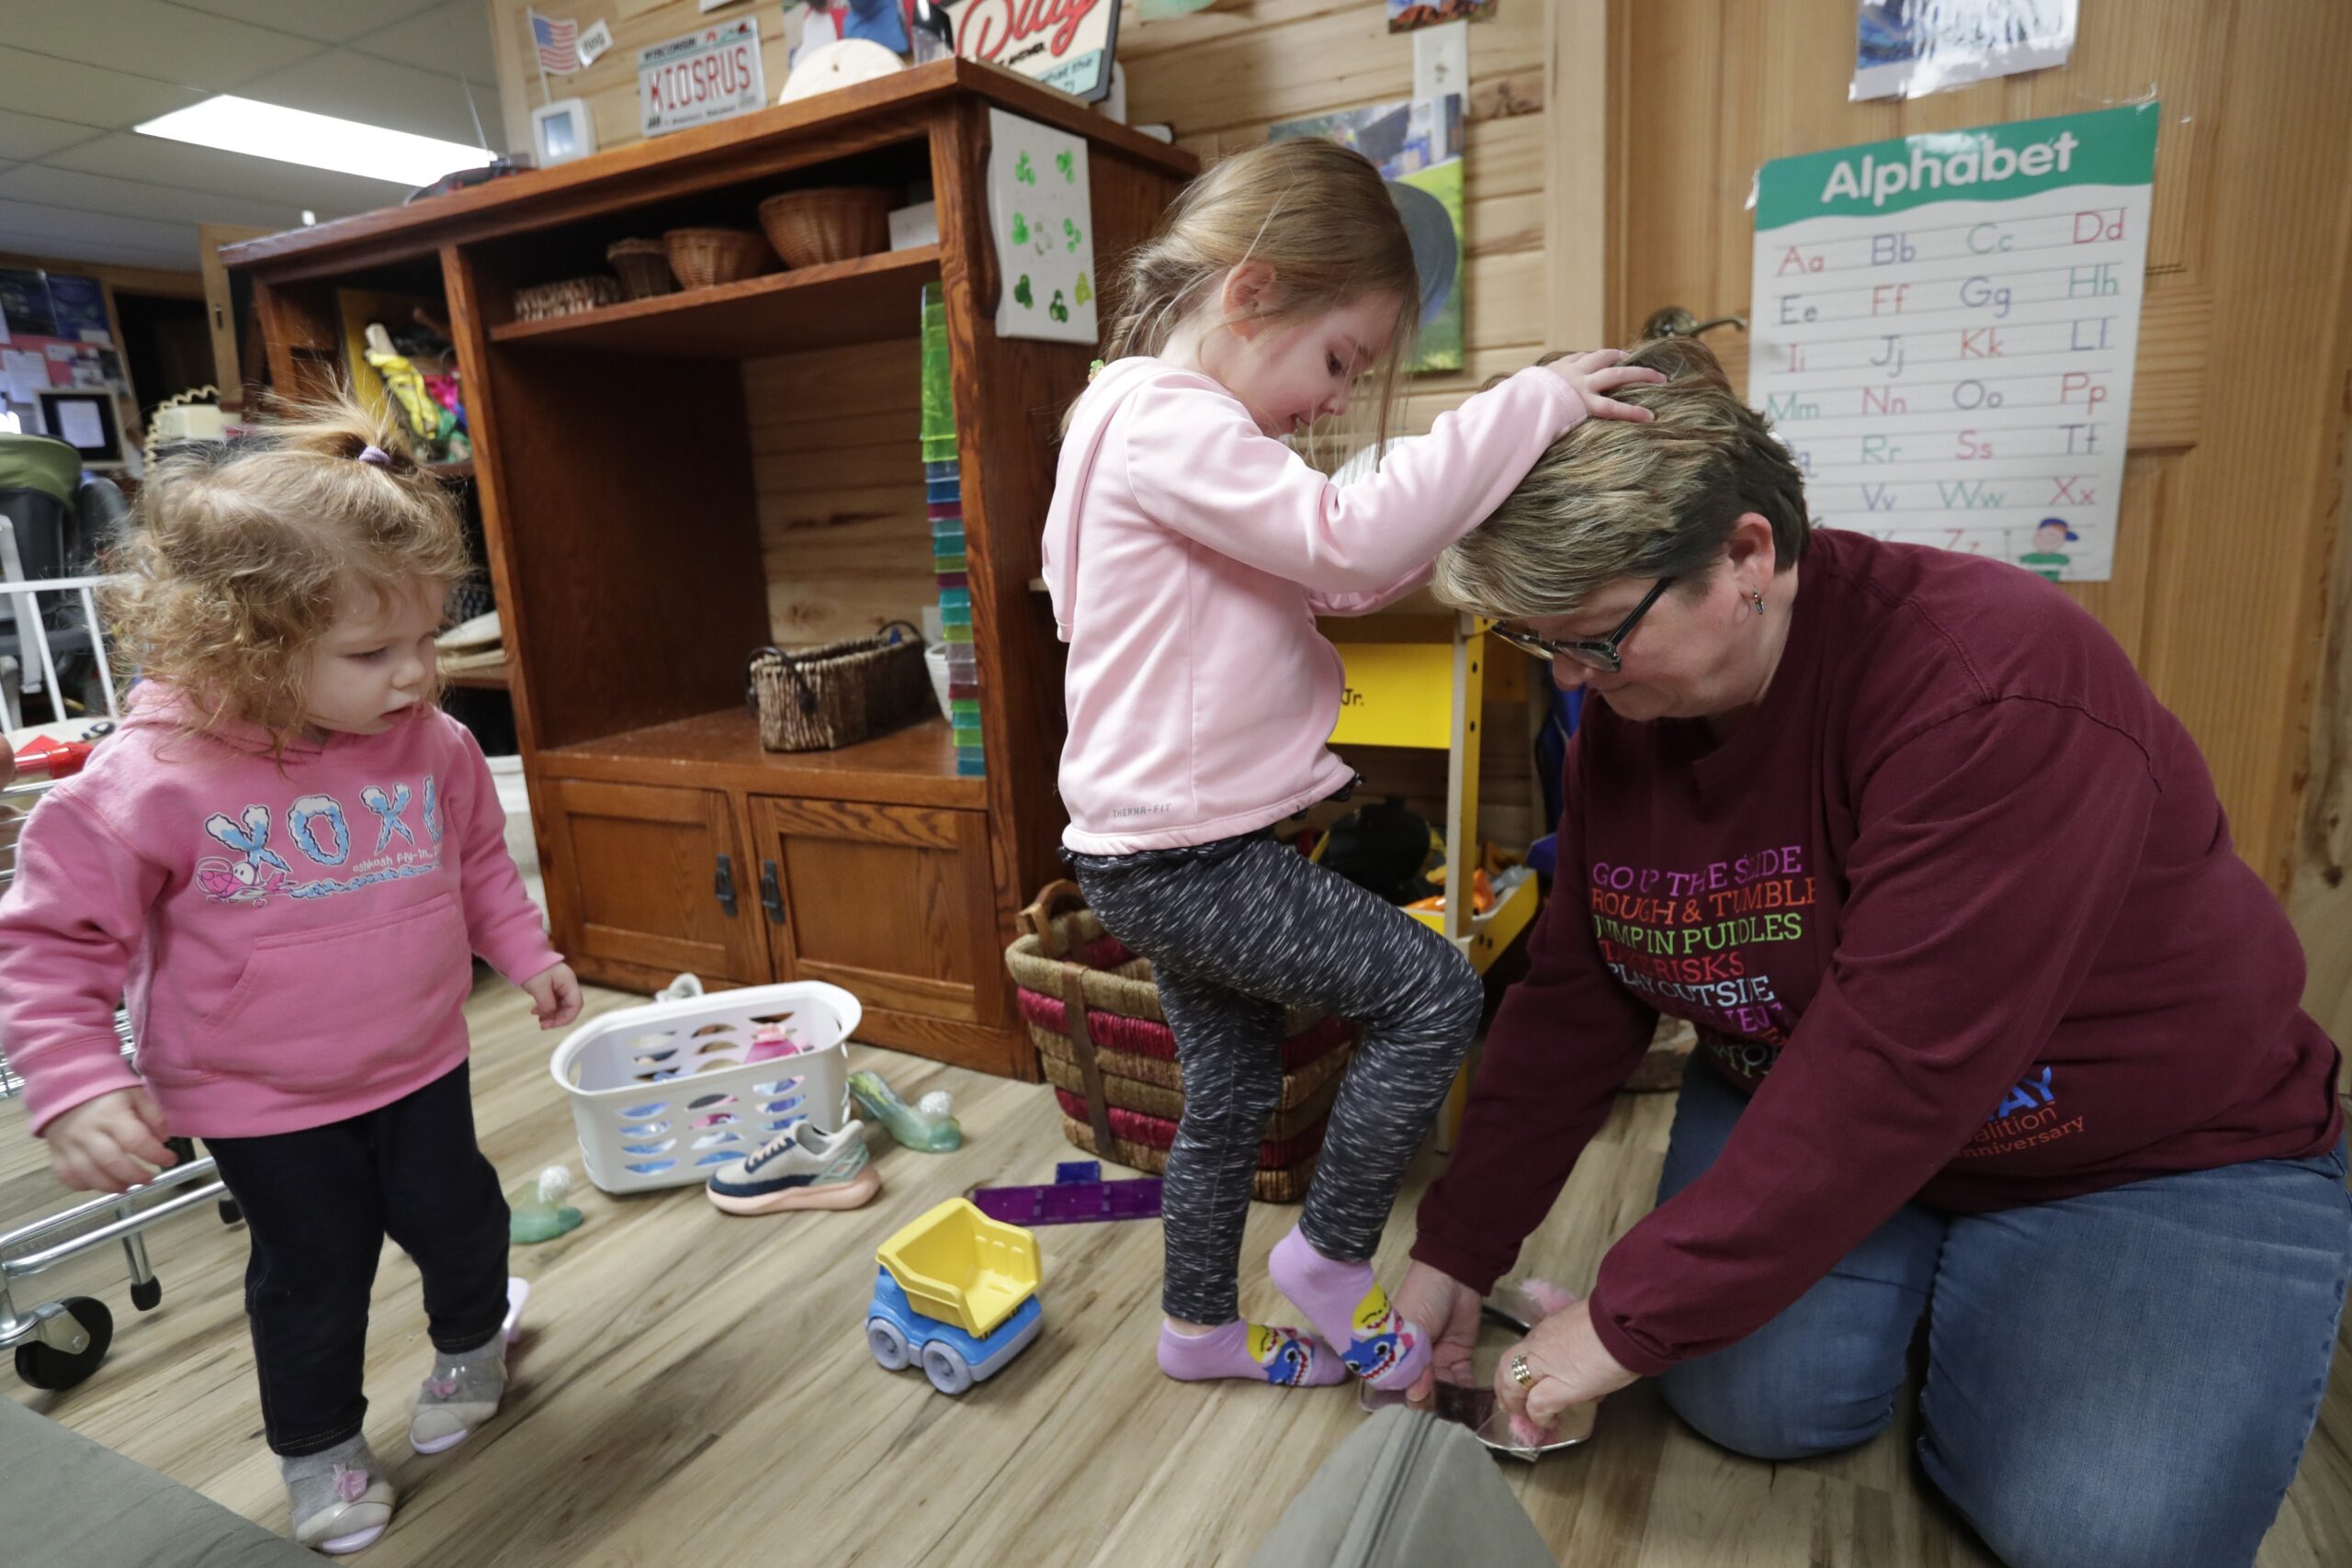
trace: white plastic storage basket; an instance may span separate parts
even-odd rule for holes
[[[845,1043],[861,1020],[861,1004],[834,985],[803,982],[746,988],[616,1010],[574,1030],[553,1053],[550,1072],[571,1100],[587,1175],[601,1190],[620,1193],[704,1182],[715,1168],[740,1157],[803,1119],[831,1134],[850,1121]],[[769,1023],[781,1024],[805,1048],[800,1054],[745,1062],[757,1031]]]

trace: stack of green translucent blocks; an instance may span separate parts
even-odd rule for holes
[[[941,285],[932,283],[923,290],[922,347],[922,438],[927,500],[944,633],[949,661],[951,712],[959,776],[982,776],[985,773],[971,602],[960,491],[959,459],[953,396],[945,307]]]

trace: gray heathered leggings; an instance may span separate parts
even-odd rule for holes
[[[1081,888],[1102,924],[1127,947],[1152,961],[1162,1006],[1178,1045],[1186,1104],[1166,1169],[1164,1312],[1176,1318],[1214,1325],[1238,1316],[1238,1259],[1261,1142],[1282,1086],[1281,1042],[1286,1003],[1363,1021],[1366,1034],[1337,1096],[1300,1224],[1306,1239],[1325,1256],[1354,1262],[1374,1255],[1409,1159],[1435,1115],[1480,1021],[1484,988],[1473,967],[1446,940],[1394,907],[1261,833],[1195,847],[1116,857],[1070,856]]]

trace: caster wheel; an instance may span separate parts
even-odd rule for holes
[[[134,1282],[130,1292],[135,1308],[142,1313],[153,1310],[161,1302],[163,1293],[160,1280],[151,1280],[143,1283]]]
[[[235,1201],[229,1200],[221,1200],[217,1206],[221,1223],[225,1225],[234,1225],[242,1222],[242,1211]]]
[[[89,1298],[71,1298],[61,1304],[78,1321],[90,1338],[86,1347],[78,1354],[66,1354],[37,1339],[17,1346],[15,1354],[17,1374],[30,1387],[51,1391],[69,1389],[86,1380],[102,1361],[110,1344],[113,1325],[110,1311],[101,1302]]]

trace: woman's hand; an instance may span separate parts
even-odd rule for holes
[[[1480,1296],[1464,1284],[1430,1266],[1414,1259],[1391,1303],[1396,1311],[1433,1336],[1430,1366],[1408,1391],[1408,1404],[1425,1409],[1434,1402],[1434,1387],[1439,1379],[1465,1387],[1474,1384],[1473,1357],[1479,1325]]]
[[[107,1093],[71,1108],[48,1123],[41,1133],[58,1178],[73,1190],[119,1192],[150,1180],[158,1170],[175,1165],[178,1157],[163,1141],[168,1135],[161,1109],[144,1088],[134,1087]]]
[[[578,980],[566,963],[560,963],[523,982],[522,987],[531,998],[534,1010],[543,1031],[563,1027],[575,1020],[581,1011],[582,997]]]
[[[1623,366],[1624,351],[1604,348],[1550,361],[1542,367],[1563,378],[1577,394],[1589,416],[1644,423],[1654,418],[1650,410],[1611,399],[1604,394],[1625,386],[1663,382],[1667,378],[1656,369]]]
[[[1548,1427],[1565,1409],[1599,1399],[1631,1384],[1637,1379],[1607,1351],[1593,1330],[1588,1299],[1547,1316],[1503,1357],[1496,1371],[1494,1387],[1498,1403],[1515,1417],[1523,1417],[1538,1427]],[[1524,1386],[1512,1374],[1512,1366],[1521,1357],[1534,1379]]]

